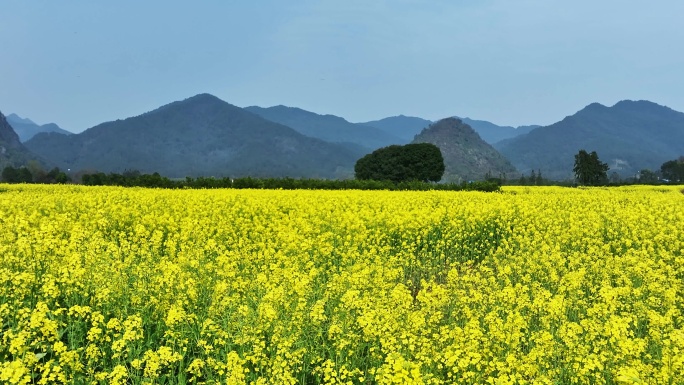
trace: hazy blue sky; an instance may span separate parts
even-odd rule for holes
[[[42,1],[0,0],[0,111],[17,113],[40,123],[55,122],[74,133],[105,121],[137,115],[167,103],[207,91],[237,106],[282,104],[341,116],[355,122],[401,114],[436,119],[456,114],[506,125],[551,124],[593,102],[611,105],[622,99],[647,99],[684,112],[684,1],[580,0],[441,0],[237,1]]]

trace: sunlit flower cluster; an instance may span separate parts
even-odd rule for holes
[[[108,187],[1,185],[0,198],[0,383],[21,384],[83,383],[88,384],[219,383],[242,384],[684,384],[684,195],[676,187],[570,188],[536,187],[505,188],[502,193],[448,192],[209,190],[162,190]]]

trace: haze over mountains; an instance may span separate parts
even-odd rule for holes
[[[400,137],[408,143],[425,128],[434,122],[422,118],[399,115],[401,116],[390,117],[379,120],[362,123],[359,124],[377,127]],[[539,126],[533,125],[516,127],[506,126],[500,126],[485,120],[477,120],[466,118],[461,118],[453,116],[473,128],[484,141],[490,144],[524,134]]]
[[[341,117],[333,115],[321,115],[295,107],[280,106],[265,108],[255,106],[245,107],[245,109],[267,119],[290,127],[305,135],[325,140],[330,142],[351,143],[361,146],[368,151],[394,144],[406,144],[410,142],[425,128],[434,122],[422,118],[400,115],[379,120],[359,123],[352,123]],[[475,130],[486,143],[493,144],[501,140],[524,134],[539,126],[533,125],[517,127],[505,126],[499,126],[488,121],[455,117]]]
[[[401,115],[363,123],[353,123],[333,115],[322,115],[296,108],[283,106],[239,108],[208,94],[200,94],[182,101],[174,102],[138,116],[98,125],[78,134],[68,135],[50,125],[39,126],[29,120],[13,116],[16,125],[24,124],[50,132],[38,133],[23,145],[6,119],[0,135],[0,151],[4,151],[3,164],[21,165],[32,159],[39,159],[49,167],[57,166],[63,169],[114,172],[137,170],[147,173],[156,172],[169,177],[202,176],[228,176],[332,178],[351,178],[356,160],[375,149],[392,144],[427,142],[437,144],[443,151],[447,168],[444,180],[480,180],[486,175],[516,177],[516,170],[525,174],[539,169],[546,178],[563,180],[572,179],[573,156],[581,149],[597,152],[601,160],[610,164],[611,171],[628,177],[645,168],[657,170],[661,164],[684,154],[684,114],[648,101],[621,101],[611,108],[595,103],[551,126],[500,126],[481,120],[449,118],[433,123],[421,118]]]
[[[575,154],[581,149],[597,152],[601,160],[609,164],[610,168],[609,173],[616,172],[622,176],[632,176],[641,169],[658,170],[665,161],[674,159],[684,154],[684,113],[647,101],[630,101],[626,100],[609,107],[596,103],[591,104],[575,114],[549,126],[535,128],[527,134],[497,143],[495,147],[523,173],[540,169],[545,177],[555,179],[571,179]]]
[[[529,125],[516,127],[508,126],[499,126],[488,121],[480,120],[475,120],[468,118],[462,118],[456,117],[466,124],[472,127],[480,136],[484,141],[492,145],[502,140],[509,139],[530,132],[533,128],[541,127],[537,125]]]
[[[55,132],[67,135],[72,133],[63,129],[54,123],[50,123],[42,125],[39,125],[27,118],[22,118],[14,113],[7,115],[7,121],[18,135],[21,142],[25,142],[30,139],[35,135],[41,132]]]
[[[4,115],[0,111],[0,169],[4,169],[4,167],[9,166],[15,167],[28,164],[27,163],[31,160],[35,159],[35,156],[28,151],[22,144],[17,134],[10,125]]]
[[[414,139],[415,135],[419,134],[422,130],[432,124],[432,121],[424,119],[418,117],[414,117],[399,115],[400,116],[388,117],[380,120],[358,123],[362,125],[375,127],[391,133],[401,138],[406,143],[408,143]]]
[[[256,114],[268,120],[288,126],[307,136],[324,140],[329,142],[344,143],[351,143],[363,147],[365,151],[370,152],[375,149],[393,144],[403,144],[405,141],[389,132],[370,126],[351,123],[343,118],[332,115],[321,115],[298,108],[284,106],[283,105],[266,108],[255,106],[246,107],[245,110]]]

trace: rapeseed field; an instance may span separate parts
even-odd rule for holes
[[[162,190],[108,187],[3,185],[0,194],[0,382],[12,384],[210,384],[683,384],[684,376],[684,195],[676,187],[570,188],[505,188],[503,193],[219,190]]]

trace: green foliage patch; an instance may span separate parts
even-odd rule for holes
[[[435,145],[428,143],[417,143],[402,146],[394,145],[378,149],[358,160],[355,166],[355,177],[360,180],[387,180],[397,183],[415,180],[426,182],[430,181],[437,182],[441,179],[445,169],[444,160],[440,149]]]

